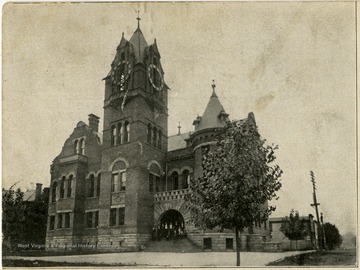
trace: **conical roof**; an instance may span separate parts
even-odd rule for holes
[[[209,128],[221,128],[225,126],[226,122],[228,119],[228,114],[226,114],[224,109],[219,100],[217,95],[216,94],[214,89],[213,92],[208,103],[204,112],[203,116],[198,118],[199,123],[196,125],[195,129],[196,131]]]
[[[133,46],[135,56],[138,62],[142,62],[144,57],[145,49],[148,45],[144,37],[142,32],[139,27],[138,27],[132,36],[129,41]]]

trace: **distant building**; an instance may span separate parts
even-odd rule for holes
[[[9,219],[9,213],[5,214],[3,212],[3,231],[12,231],[17,238],[12,239],[12,236],[5,235],[3,242],[5,248],[10,246],[10,242],[14,249],[15,248],[24,249],[22,248],[30,249],[35,247],[36,249],[45,248],[45,242],[47,226],[47,217],[49,194],[49,188],[42,189],[42,184],[37,183],[35,189],[30,190],[26,190],[23,194],[22,202],[19,202],[12,210],[16,212],[14,215],[10,215]],[[12,190],[2,190],[3,195]],[[3,205],[3,210],[7,207]]]
[[[153,44],[148,45],[139,26],[128,41],[123,35],[117,48],[115,59],[111,64],[111,69],[105,78],[104,113],[103,133],[99,133],[99,117],[90,113],[88,124],[80,121],[64,144],[61,152],[53,161],[51,168],[51,186],[46,244],[49,249],[62,247],[68,248],[90,244],[98,249],[123,250],[132,250],[141,248],[154,238],[164,238],[180,236],[186,236],[199,246],[209,249],[220,250],[233,249],[235,243],[233,231],[219,232],[198,230],[192,223],[190,213],[184,200],[192,181],[202,175],[201,161],[203,152],[214,147],[217,135],[221,133],[228,117],[216,94],[213,83],[213,91],[203,115],[193,120],[194,132],[181,134],[180,127],[177,135],[168,136],[168,87],[164,80],[164,72],[160,61],[161,57],[155,39]],[[253,245],[247,246],[247,235],[243,236],[244,249],[250,250],[261,249],[261,242],[269,235],[268,222],[263,223],[257,222],[253,229],[254,235],[249,237]],[[247,118],[241,120],[256,122],[253,113],[249,113]]]
[[[306,233],[305,237],[301,240],[297,240],[297,250],[307,250],[318,249],[318,245],[317,222],[312,218],[314,217],[310,214],[307,216],[300,216],[300,220],[304,223]],[[290,250],[290,241],[280,230],[280,228],[284,218],[269,218],[269,222],[271,234],[270,242],[277,242],[281,244],[281,250]],[[292,244],[292,249],[295,249],[295,240]]]

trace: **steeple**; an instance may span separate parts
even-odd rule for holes
[[[202,117],[197,117],[193,124],[195,125],[195,131],[196,131],[209,128],[221,128],[225,126],[226,122],[228,119],[228,115],[225,111],[218,98],[218,97],[215,92],[215,88],[216,86],[214,81],[213,79],[212,89],[213,91],[209,101]]]
[[[138,21],[138,26],[136,30],[132,36],[129,41],[133,46],[134,50],[134,52],[137,62],[143,62],[144,55],[145,51],[145,49],[148,45],[146,41],[140,28],[140,22],[141,18],[139,16],[139,10],[138,13],[138,17],[136,18]]]

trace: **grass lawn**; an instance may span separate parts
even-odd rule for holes
[[[267,266],[341,266],[356,266],[356,249],[350,249],[348,250],[344,250],[322,251],[318,251],[287,257],[283,259],[267,264]]]

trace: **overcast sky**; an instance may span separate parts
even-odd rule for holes
[[[270,143],[278,144],[277,162],[284,171],[280,196],[274,216],[288,215],[291,209],[298,210],[301,215],[315,214],[312,204],[312,188],[308,170],[313,170],[316,176],[318,197],[325,221],[336,224],[341,233],[356,230],[357,196],[356,165],[355,102],[356,95],[355,4],[350,2],[305,3],[211,3],[200,2],[196,3],[142,3],[44,4],[7,4],[3,8],[3,188],[21,180],[17,187],[32,188],[38,182],[48,186],[50,182],[49,166],[79,121],[87,122],[87,114],[93,113],[103,118],[104,78],[108,73],[122,34],[129,40],[137,25],[137,10],[140,10],[142,31],[149,45],[156,37],[167,84],[171,89],[169,96],[169,135],[175,134],[180,120],[183,132],[193,130],[192,122],[198,114],[202,115],[211,94],[211,82],[215,78],[217,95],[231,119],[245,118],[249,112],[253,111],[261,134]]]

